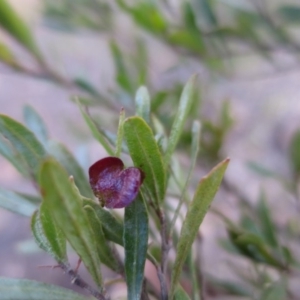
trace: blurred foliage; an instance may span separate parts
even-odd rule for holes
[[[29,195],[0,188],[0,206],[28,217],[36,210],[32,220],[32,229],[38,245],[55,258],[74,282],[78,279],[68,264],[64,244],[67,240],[78,253],[101,291],[102,277],[97,265],[100,261],[124,277],[124,266],[131,299],[142,284],[142,271],[146,256],[154,264],[165,259],[157,237],[161,219],[159,208],[163,208],[171,225],[178,219],[184,219],[180,211],[181,205],[188,207],[189,198],[186,192],[192,171],[196,165],[196,157],[200,148],[198,163],[205,168],[212,167],[225,156],[223,145],[234,123],[229,99],[225,99],[211,116],[206,116],[202,108],[207,101],[197,84],[186,101],[183,97],[184,83],[178,79],[166,85],[155,84],[151,74],[151,42],[155,40],[164,45],[176,54],[177,63],[167,72],[172,75],[189,63],[201,66],[211,75],[230,76],[235,73],[235,65],[239,58],[254,54],[278,70],[286,68],[274,58],[279,51],[298,59],[300,42],[296,34],[300,23],[300,5],[282,2],[247,0],[201,0],[179,1],[175,6],[172,1],[135,0],[64,0],[58,1],[44,0],[44,13],[43,24],[54,30],[61,30],[76,34],[86,32],[96,35],[106,34],[115,70],[115,85],[108,90],[101,90],[87,79],[79,76],[68,78],[58,72],[55,65],[46,61],[31,30],[5,0],[0,2],[0,27],[32,56],[36,63],[36,69],[29,69],[7,42],[0,40],[0,61],[2,65],[22,74],[50,81],[69,90],[93,136],[106,150],[109,155],[130,155],[135,164],[150,158],[146,165],[148,172],[159,176],[149,176],[142,192],[145,199],[141,198],[125,214],[124,224],[116,216],[85,197],[93,198],[86,176],[71,152],[64,145],[50,140],[44,121],[32,107],[23,108],[26,127],[6,116],[0,116],[0,154],[6,159],[26,178],[40,186],[50,194]],[[206,202],[200,202],[207,184],[215,189],[218,185],[209,183],[213,179],[220,179],[226,166],[223,161],[197,188],[190,211],[185,217],[183,231],[171,230],[173,244],[178,247],[175,265],[165,266],[170,275],[173,267],[171,294],[177,299],[205,299],[207,294],[212,297],[228,295],[256,299],[297,299],[300,295],[291,283],[294,278],[299,279],[299,223],[297,214],[281,225],[275,216],[272,199],[262,192],[255,205],[241,193],[244,187],[233,186],[225,179],[223,189],[238,200],[239,221],[234,221],[217,209],[211,210],[223,220],[228,236],[220,241],[221,247],[229,254],[228,267],[237,280],[222,278],[213,272],[203,273],[199,259],[192,263],[196,252],[190,246],[193,241],[196,249],[201,248],[201,239],[195,235],[212,198],[208,197]],[[297,130],[290,143],[286,156],[290,163],[290,179],[277,171],[266,169],[262,163],[250,162],[247,166],[259,176],[273,180],[296,202],[291,203],[283,199],[295,211],[299,213],[300,135]],[[112,125],[108,130],[92,112],[96,107],[106,107],[115,113],[123,106],[117,131],[117,113]],[[130,20],[128,40],[132,46],[127,49],[118,36],[123,20]],[[176,211],[167,203],[160,206],[165,192],[180,199]],[[18,286],[41,293],[44,286],[34,282],[20,281]],[[121,245],[129,258],[123,263],[116,253],[115,244]],[[192,158],[188,173],[178,160],[179,155]],[[49,207],[39,206],[41,199],[61,199],[60,203],[53,202]],[[201,120],[201,140],[199,127],[197,132],[190,130],[194,119]],[[146,253],[147,239],[137,240],[141,234],[147,236],[147,231],[153,240]],[[104,244],[104,249],[93,243],[95,232],[100,232],[97,241]],[[144,200],[152,194],[155,201],[145,206]],[[140,233],[132,232],[132,224],[140,224]],[[163,187],[164,179],[158,180],[160,176],[168,178],[168,188]],[[82,297],[63,290],[65,297]],[[149,215],[153,223],[148,229],[146,220]],[[160,277],[162,288],[161,298],[166,299],[163,289],[164,283]],[[129,116],[136,113],[137,117],[125,119],[125,111]],[[68,182],[66,175],[74,175],[73,181]],[[0,286],[7,284],[7,279],[0,279]],[[131,243],[137,245],[133,253],[130,248]],[[43,170],[39,171],[38,167],[44,159]],[[78,222],[73,218],[77,214],[82,216]],[[138,266],[131,273],[130,265]],[[62,214],[61,202],[67,213]],[[15,292],[15,297],[20,297],[20,290]],[[138,249],[144,254],[137,258]],[[185,233],[192,229],[193,236]],[[138,218],[139,213],[144,216],[143,220]],[[200,146],[193,144],[200,139]],[[78,233],[74,237],[74,226]],[[240,260],[247,266],[241,267]],[[54,213],[49,217],[49,209]],[[123,231],[127,237],[124,242]]]

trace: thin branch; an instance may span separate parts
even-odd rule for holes
[[[66,264],[60,263],[59,266],[62,270],[63,269],[71,278],[72,283],[81,288],[87,291],[94,297],[99,300],[107,300],[111,299],[102,293],[96,290],[92,287],[79,276],[70,266]]]

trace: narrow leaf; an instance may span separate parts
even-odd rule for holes
[[[119,245],[123,246],[123,224],[118,220],[107,210],[103,208],[98,204],[91,200],[87,199],[83,199],[83,205],[85,206],[87,205],[92,207],[97,215],[98,219],[101,223],[104,234],[107,239]]]
[[[135,166],[141,168],[145,174],[145,179],[143,184],[148,190],[156,206],[164,200],[166,178],[164,166],[160,152],[151,129],[141,117],[132,117],[127,119],[124,124],[124,133],[130,154]]]
[[[33,203],[21,195],[15,192],[11,191],[5,189],[0,187],[0,207],[4,207],[3,208],[19,214],[25,216],[30,217],[37,208],[37,205]]]
[[[0,284],[1,300],[42,300],[40,299],[47,300],[86,300],[91,299],[72,291],[61,287],[44,283],[31,280],[23,279],[8,278],[0,277]]]
[[[271,247],[273,247],[278,248],[279,244],[277,237],[276,230],[277,232],[276,227],[272,219],[270,209],[267,205],[265,195],[266,194],[262,193],[257,207],[258,217],[261,223],[261,227],[264,238],[268,243]]]
[[[55,141],[50,141],[48,144],[48,149],[49,153],[53,155],[60,163],[66,170],[69,175],[74,177],[75,184],[79,189],[80,193],[84,196],[93,198],[93,194],[90,185],[86,176],[83,170],[70,151],[62,144]]]
[[[172,127],[164,160],[165,165],[168,166],[172,155],[175,149],[181,134],[183,130],[184,125],[190,111],[193,101],[194,92],[194,87],[196,79],[196,74],[190,78],[190,79],[184,88],[182,93],[177,111]]]
[[[120,113],[118,128],[116,143],[116,145],[115,156],[118,157],[120,156],[122,150],[122,146],[124,133],[124,128],[123,128],[125,117],[125,111],[122,107],[122,109]]]
[[[113,270],[117,272],[121,271],[120,270],[119,266],[113,254],[112,250],[108,244],[103,232],[101,223],[95,211],[91,206],[87,205],[88,206],[84,206],[85,211],[89,220],[94,233],[95,239],[97,245],[99,258],[101,262]]]
[[[108,143],[106,139],[98,129],[96,125],[89,115],[84,110],[82,106],[77,102],[80,109],[82,115],[91,132],[93,136],[103,147],[107,152],[110,155],[114,155],[114,152],[111,147]]]
[[[3,135],[9,140],[12,145],[22,156],[28,165],[31,169],[34,175],[36,175],[40,163],[46,156],[46,152],[44,148],[37,139],[33,133],[20,123],[5,115],[0,115],[0,130]]]
[[[36,242],[38,246],[49,254],[59,263],[67,263],[66,244],[66,239],[61,231],[54,222],[49,212],[43,203],[40,208],[40,209],[35,212],[32,217],[31,224],[31,229]]]
[[[48,240],[51,247],[52,255],[59,263],[62,262],[67,262],[66,244],[66,240],[60,228],[58,227],[50,213],[44,202],[43,202],[40,207],[39,212],[39,217],[43,231],[47,240]]]
[[[150,96],[148,91],[146,87],[144,86],[142,86],[137,90],[135,98],[136,114],[138,116],[145,120],[149,125],[150,121]]]
[[[140,300],[143,281],[148,239],[148,216],[144,202],[140,195],[130,206],[125,208],[124,229],[124,237],[125,259],[125,270],[128,293],[127,300]]]
[[[193,199],[190,205],[181,229],[181,231],[176,251],[176,258],[174,263],[171,281],[170,295],[170,299],[172,299],[174,295],[176,286],[178,282],[182,268],[195,238],[206,213],[220,185],[230,159],[226,159],[220,163],[214,168],[203,178],[201,180],[197,188]]]
[[[174,216],[171,222],[170,226],[170,230],[172,231],[175,224],[177,218],[179,214],[180,210],[181,207],[184,202],[186,192],[191,176],[196,164],[199,150],[200,138],[201,125],[198,121],[194,121],[192,128],[192,137],[191,154],[190,165],[186,181],[181,193],[181,197],[178,205],[175,211]]]
[[[41,61],[41,55],[36,44],[32,35],[29,28],[17,14],[9,4],[7,0],[0,0],[0,26],[3,28],[14,38],[28,50],[37,58]]]
[[[26,126],[33,132],[40,142],[45,146],[49,137],[46,125],[41,117],[32,106],[28,105],[25,105],[23,109],[23,115],[25,122]]]
[[[174,298],[176,300],[189,300],[190,298],[189,296],[183,288],[179,285],[178,284],[175,291]]]
[[[46,207],[49,209],[56,222],[63,232],[71,245],[80,257],[87,269],[98,286],[102,287],[102,277],[100,271],[100,261],[97,252],[97,246],[94,239],[94,234],[90,226],[89,221],[82,206],[82,200],[80,195],[73,185],[69,180],[68,176],[64,169],[54,159],[47,159],[42,165],[40,172],[40,184]]]

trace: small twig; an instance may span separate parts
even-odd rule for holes
[[[109,300],[110,298],[106,296],[102,293],[96,290],[92,287],[86,282],[67,264],[60,263],[59,265],[61,269],[63,269],[71,278],[71,282],[81,288],[87,291],[98,300]]]

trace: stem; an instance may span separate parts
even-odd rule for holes
[[[87,291],[94,297],[99,300],[109,300],[110,298],[106,296],[102,293],[96,290],[92,287],[79,276],[68,264],[60,263],[59,266],[71,277],[72,283],[83,289]]]

